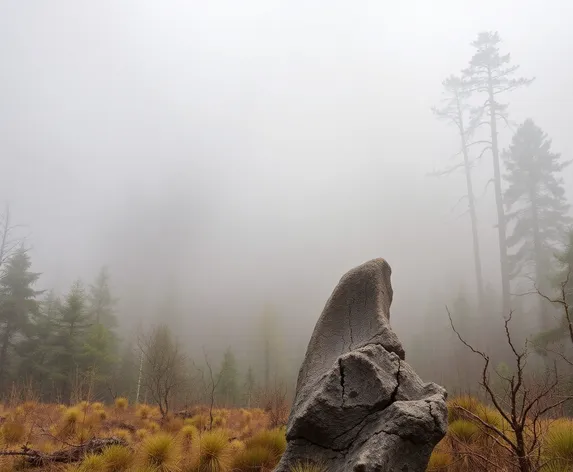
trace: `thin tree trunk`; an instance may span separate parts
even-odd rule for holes
[[[270,342],[268,338],[265,341],[265,351],[264,355],[265,359],[265,389],[268,391],[270,387]]]
[[[535,279],[537,288],[542,293],[546,293],[546,284],[543,283],[543,263],[542,244],[539,225],[538,211],[535,192],[531,192],[530,198],[531,200],[532,226],[533,234],[535,266]],[[551,327],[547,316],[546,303],[543,298],[539,297],[539,326],[542,331],[548,330]]]
[[[4,334],[2,338],[2,345],[0,351],[0,393],[4,393],[6,371],[8,347],[11,335],[11,327],[7,324]]]
[[[141,351],[140,357],[140,361],[138,377],[136,394],[136,398],[135,403],[137,404],[139,403],[139,399],[141,386],[143,367],[143,351]]]
[[[478,303],[479,312],[483,315],[484,303],[483,278],[480,254],[480,250],[477,227],[477,220],[471,173],[465,131],[459,98],[458,97],[457,102],[458,117],[460,129],[460,134],[463,154],[467,188],[469,210],[471,222],[473,246],[474,264],[477,289]]]
[[[496,111],[492,80],[491,71],[487,71],[489,75],[488,80],[489,104],[491,136],[492,150],[494,170],[494,180],[495,196],[498,220],[498,237],[500,260],[502,291],[502,310],[503,316],[508,316],[510,309],[509,263],[508,265],[506,234],[506,222],[503,204],[499,153],[497,132]]]

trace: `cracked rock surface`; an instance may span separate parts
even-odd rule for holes
[[[391,269],[384,259],[375,259],[355,268],[343,276],[327,303],[316,325],[299,373],[295,398],[287,427],[288,447],[275,472],[288,472],[295,463],[309,461],[323,464],[327,472],[424,472],[433,448],[446,433],[447,425],[446,391],[435,383],[424,383],[404,360],[404,351],[389,322],[392,298]]]

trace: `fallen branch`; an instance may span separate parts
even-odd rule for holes
[[[31,449],[27,446],[23,446],[21,451],[0,451],[0,456],[20,456],[25,457],[26,464],[35,467],[41,467],[51,463],[67,463],[78,462],[87,454],[101,454],[105,448],[114,445],[118,445],[127,446],[126,440],[114,437],[109,438],[98,438],[92,439],[80,445],[54,452],[50,454]]]

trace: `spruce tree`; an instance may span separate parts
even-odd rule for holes
[[[113,369],[117,360],[117,345],[115,336],[112,331],[102,324],[95,323],[87,328],[83,348],[81,355],[81,364],[85,371],[91,370],[94,374],[94,380],[100,396],[102,396],[107,388],[107,384],[111,379],[113,375]]]
[[[31,313],[30,322],[26,328],[22,340],[17,344],[16,348],[20,358],[19,375],[32,381],[39,388],[39,392],[43,397],[48,391],[50,372],[49,359],[54,325],[54,321],[61,308],[60,301],[51,290],[39,304],[39,310]]]
[[[89,314],[93,319],[94,323],[103,325],[109,329],[116,328],[118,324],[116,314],[114,309],[116,302],[111,293],[109,282],[109,274],[107,268],[103,267],[97,277],[94,284],[90,285],[90,292],[88,297],[89,307]]]
[[[118,340],[114,330],[118,325],[114,307],[116,300],[112,297],[109,281],[109,274],[107,268],[103,266],[95,282],[90,287],[90,292],[87,298],[88,304],[88,313],[92,324],[87,330],[82,359],[85,370],[91,369],[95,376],[95,381],[101,397],[106,393],[102,390],[108,387],[107,383],[112,379],[114,365],[117,360]]]
[[[501,178],[500,156],[498,140],[498,119],[507,120],[507,105],[499,101],[500,94],[514,90],[519,87],[530,84],[532,80],[512,77],[520,66],[510,64],[510,54],[500,55],[499,48],[501,41],[498,32],[481,32],[472,44],[476,51],[470,60],[469,67],[463,72],[473,94],[483,94],[486,98],[482,106],[475,109],[471,127],[476,128],[484,124],[489,128],[489,140],[483,140],[487,145],[484,150],[491,149],[493,160],[493,176],[497,214],[497,222],[502,288],[502,310],[506,315],[510,309],[509,264],[507,255],[506,240],[506,219],[504,214]]]
[[[15,337],[24,333],[30,322],[30,316],[38,311],[37,295],[42,292],[34,290],[33,286],[39,278],[39,274],[30,271],[31,265],[30,258],[25,249],[19,249],[9,258],[0,278],[0,392],[4,392],[7,385],[8,377],[14,359],[13,342]]]
[[[119,361],[115,366],[113,385],[113,389],[118,395],[129,398],[131,402],[136,400],[136,392],[138,379],[142,358],[139,352],[136,354],[133,342],[126,342],[121,350],[121,355]]]
[[[560,174],[568,163],[561,160],[560,154],[551,151],[551,142],[543,131],[529,118],[517,130],[507,151],[502,153],[507,171],[504,176],[507,183],[504,199],[507,210],[507,221],[514,224],[511,233],[507,238],[507,247],[514,252],[509,256],[510,278],[527,277],[533,279],[540,290],[546,294],[549,287],[548,275],[551,270],[551,262],[556,249],[565,236],[567,227],[571,220],[567,215],[569,206],[566,200],[563,180]]]
[[[238,399],[238,395],[239,391],[238,386],[238,374],[236,358],[230,348],[225,351],[219,375],[219,383],[217,388],[220,400],[224,406],[236,406]]]
[[[85,292],[82,283],[77,281],[72,286],[60,307],[54,321],[54,331],[51,344],[50,366],[52,378],[59,388],[63,401],[69,403],[72,392],[72,380],[82,366],[86,334],[91,324],[90,320]]]

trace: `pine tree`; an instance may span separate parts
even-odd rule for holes
[[[136,391],[138,376],[140,368],[141,355],[135,353],[133,342],[126,342],[121,351],[121,355],[119,361],[116,363],[113,382],[113,390],[117,395],[129,398],[131,402],[136,400]]]
[[[107,383],[112,379],[114,365],[117,361],[117,342],[114,333],[104,325],[96,323],[87,328],[83,348],[81,355],[81,363],[85,371],[90,370],[94,373],[94,380],[100,396],[104,394],[107,387]]]
[[[569,163],[561,161],[560,154],[551,152],[551,143],[546,134],[529,118],[519,127],[512,140],[510,147],[503,155],[507,171],[504,176],[508,185],[504,195],[504,200],[508,211],[507,220],[514,223],[511,234],[507,238],[507,247],[515,252],[509,256],[510,270],[510,277],[514,279],[525,276],[533,279],[540,290],[546,294],[548,287],[547,275],[551,270],[551,261],[558,245],[563,240],[567,227],[571,220],[567,215],[569,206],[566,201],[563,180],[559,174]]]
[[[106,394],[102,390],[110,380],[113,374],[113,368],[117,358],[118,340],[114,330],[118,325],[114,307],[116,301],[112,296],[109,284],[109,274],[107,268],[103,266],[95,282],[90,287],[90,292],[87,298],[88,304],[88,312],[92,325],[87,330],[82,359],[85,369],[91,369],[95,377],[96,386],[99,390],[100,396]]]
[[[39,304],[39,309],[31,314],[30,322],[24,332],[24,337],[16,346],[17,351],[20,358],[19,375],[32,381],[38,388],[40,393],[44,396],[47,392],[48,382],[50,375],[50,368],[48,364],[50,353],[50,347],[53,333],[54,321],[61,308],[60,301],[51,290]]]
[[[219,375],[219,382],[217,388],[221,403],[226,406],[237,406],[239,389],[238,388],[238,372],[236,359],[230,348],[225,351]]]
[[[461,153],[463,157],[463,167],[466,180],[467,200],[472,232],[474,266],[478,299],[478,305],[481,312],[483,308],[483,280],[477,224],[476,207],[471,173],[472,169],[469,153],[468,140],[473,131],[466,123],[470,108],[468,101],[470,94],[470,85],[464,78],[452,75],[442,82],[445,94],[442,108],[432,108],[434,114],[440,119],[454,124],[458,130],[460,138]],[[437,175],[447,174],[461,166],[459,164]]]
[[[116,301],[112,296],[109,284],[109,274],[107,268],[103,266],[94,284],[90,285],[90,291],[88,299],[89,303],[89,313],[93,320],[97,324],[101,324],[110,329],[116,328],[118,324],[114,308]]]
[[[476,128],[483,124],[489,126],[490,138],[485,149],[491,149],[493,158],[493,176],[498,222],[497,224],[502,287],[503,312],[508,313],[510,309],[509,267],[506,243],[506,219],[504,213],[501,180],[500,158],[498,140],[498,119],[507,120],[507,105],[499,102],[498,98],[500,94],[514,90],[519,87],[530,84],[533,80],[522,78],[511,78],[520,66],[510,64],[510,54],[500,55],[499,50],[500,38],[497,32],[481,32],[472,44],[476,51],[470,61],[469,66],[464,72],[473,93],[484,94],[487,98],[482,106],[474,110],[472,127]]]
[[[34,290],[33,286],[39,278],[39,274],[30,271],[31,263],[30,258],[25,249],[20,249],[9,258],[0,278],[0,392],[6,388],[10,366],[13,362],[13,342],[15,337],[24,333],[30,322],[30,316],[38,311],[38,304],[36,297],[40,292]]]
[[[54,320],[54,333],[52,337],[50,359],[51,377],[59,387],[63,401],[69,403],[72,392],[72,380],[81,367],[87,330],[91,324],[88,311],[86,295],[81,282],[77,281],[72,286],[60,308]]]

